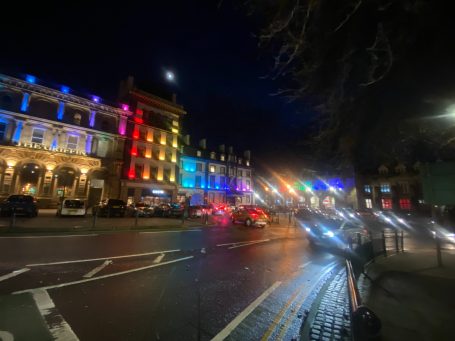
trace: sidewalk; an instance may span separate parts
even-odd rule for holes
[[[442,252],[443,267],[437,268],[436,251],[430,251],[410,252],[400,253],[391,257],[377,257],[375,263],[371,263],[365,271],[372,281],[363,275],[360,276],[358,286],[363,298],[363,302],[378,315],[382,323],[382,340],[417,340],[453,340],[455,336],[455,253],[451,251]]]

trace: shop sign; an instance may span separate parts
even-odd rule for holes
[[[69,154],[86,156],[86,153],[78,150],[63,148],[52,148],[42,144],[36,143],[27,143],[21,142],[17,144],[19,145],[17,146],[24,147],[34,149],[58,152]]]

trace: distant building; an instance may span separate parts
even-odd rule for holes
[[[55,206],[62,196],[88,199],[89,205],[99,202],[101,198],[118,197],[120,189],[118,179],[121,171],[125,140],[124,128],[130,114],[128,110],[105,104],[99,97],[93,96],[78,95],[66,86],[47,86],[41,81],[30,75],[26,76],[24,80],[0,74],[0,196],[5,197],[11,194],[30,194],[36,197],[40,206],[45,207]]]
[[[244,159],[234,154],[232,146],[226,150],[224,145],[220,146],[218,152],[214,151],[208,151],[205,139],[201,140],[198,147],[194,147],[190,145],[190,139],[187,134],[181,147],[180,170],[180,174],[179,181],[181,198],[191,197],[191,205],[204,204],[211,204],[228,203],[233,205],[250,204],[254,204],[252,173],[250,162],[250,151],[244,152]]]
[[[146,92],[136,87],[133,78],[129,77],[127,81],[122,83],[120,90],[120,98],[133,113],[126,130],[128,138],[126,145],[121,183],[121,198],[129,202],[143,201],[151,204],[168,203],[177,201],[178,187],[177,181],[179,172],[178,165],[179,152],[178,139],[181,119],[186,113],[182,106],[177,105],[174,94],[172,102]]]
[[[402,163],[397,163],[393,164],[381,164],[376,171],[367,172],[356,177],[359,208],[364,209],[394,210],[398,211],[427,210],[426,206],[423,199],[421,179],[419,172],[420,165],[416,164],[412,166],[406,165]]]

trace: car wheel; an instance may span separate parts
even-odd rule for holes
[[[245,224],[245,226],[250,227],[252,224],[252,220],[250,219],[246,219]]]

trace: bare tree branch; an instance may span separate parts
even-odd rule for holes
[[[362,4],[362,0],[359,0],[353,9],[339,25],[335,28],[333,32],[335,33],[343,27],[351,18],[357,11],[361,5]]]

